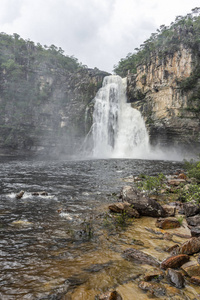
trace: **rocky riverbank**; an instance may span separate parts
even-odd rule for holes
[[[114,290],[96,297],[96,299],[102,300],[111,299],[135,299],[136,295],[131,298],[127,298],[126,292],[123,290],[126,285],[128,290],[132,284],[137,285],[137,299],[157,298],[166,299],[199,299],[200,295],[200,227],[199,229],[200,211],[199,200],[195,198],[195,193],[193,193],[194,199],[189,202],[183,202],[183,195],[193,187],[198,185],[198,180],[189,178],[181,169],[174,174],[169,176],[145,177],[147,176],[135,177],[131,176],[123,179],[130,184],[123,187],[118,200],[119,202],[109,205],[109,209],[112,213],[121,215],[128,218],[133,217],[137,220],[143,220],[143,230],[152,234],[150,240],[158,240],[162,241],[161,246],[156,248],[146,247],[142,239],[138,241],[130,248],[125,249],[121,254],[124,259],[129,261],[134,265],[140,264],[148,267],[145,272],[133,278],[125,285],[119,286]],[[146,227],[146,220],[151,217],[149,224],[154,225]],[[161,179],[156,184],[156,177]],[[144,187],[149,187],[149,190],[144,190]]]

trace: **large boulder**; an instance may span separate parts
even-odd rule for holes
[[[142,193],[138,190],[130,186],[124,186],[121,191],[121,195],[123,202],[125,202],[132,203],[130,204],[134,206],[132,207],[138,211],[140,215],[144,216],[157,217],[162,217],[166,216],[166,212],[162,206],[157,202],[155,200],[151,199]]]
[[[197,215],[200,211],[200,206],[190,202],[187,202],[183,204],[184,214],[185,212],[186,217],[191,217]]]

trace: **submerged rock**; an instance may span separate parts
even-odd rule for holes
[[[179,221],[175,218],[173,217],[169,217],[167,218],[159,218],[156,222],[156,226],[162,229],[170,229],[177,228],[181,226]]]
[[[140,216],[137,210],[131,207],[131,204],[127,202],[117,203],[109,205],[110,212],[111,211],[117,213],[124,213],[124,212],[130,217],[134,217],[139,218]]]
[[[162,217],[166,216],[166,212],[162,206],[158,203],[155,200],[151,199],[143,194],[138,190],[130,186],[124,186],[121,191],[121,195],[123,202],[127,202],[133,205],[133,208],[137,210],[138,211],[140,215],[144,216],[157,217]]]
[[[166,294],[166,289],[163,284],[153,282],[149,282],[141,281],[138,285],[139,288],[145,291],[151,292],[150,293],[150,294],[155,296],[157,297],[162,296]]]
[[[200,276],[192,276],[190,280],[191,282],[192,283],[197,285],[200,286]]]
[[[175,287],[180,288],[178,289],[184,288],[185,284],[185,280],[181,272],[174,270],[170,268],[168,269],[167,270],[167,278],[169,279],[170,283],[172,283]]]
[[[145,274],[144,279],[146,281],[150,281],[154,280],[159,281],[164,278],[163,272],[162,271],[158,269],[159,270],[155,270],[151,272]]]
[[[42,192],[33,192],[32,195],[35,196],[48,196],[48,192],[44,191],[40,191]]]
[[[190,260],[188,259],[190,259],[188,255],[184,254],[178,254],[180,255],[175,255],[168,258],[163,261],[160,266],[161,266],[162,269],[174,268],[178,268],[184,264]]]
[[[126,249],[123,253],[123,257],[124,257],[129,260],[132,260],[138,263],[146,264],[159,267],[160,265],[160,264],[154,257],[139,250],[132,248],[128,248],[130,249]]]

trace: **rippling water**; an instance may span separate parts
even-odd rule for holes
[[[165,161],[132,160],[118,159],[109,160],[39,161],[0,158],[0,165],[1,169],[0,176],[0,258],[1,265],[0,272],[0,299],[61,299],[64,294],[77,288],[87,283],[87,289],[93,291],[85,296],[86,284],[83,293],[68,299],[94,299],[94,295],[97,290],[104,290],[115,285],[110,278],[115,277],[121,271],[124,278],[130,272],[128,265],[119,258],[118,245],[114,241],[108,246],[100,225],[96,225],[95,230],[91,226],[106,209],[108,203],[116,200],[115,195],[125,183],[121,179],[127,176],[143,173],[152,175],[161,172],[166,174],[181,167],[181,163]],[[106,283],[104,287],[98,287],[98,281],[92,281],[95,277],[92,267],[95,263],[102,263],[102,269],[116,270],[114,276],[111,272],[105,273]],[[48,192],[48,196],[33,196],[31,192],[38,192],[43,191]],[[25,193],[22,198],[17,200],[15,194],[24,189]],[[101,266],[97,266],[97,271],[101,271]]]

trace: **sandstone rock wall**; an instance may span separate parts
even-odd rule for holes
[[[152,56],[148,64],[138,66],[136,75],[128,74],[127,79],[128,85],[127,89],[128,101],[132,102],[132,106],[140,110],[145,120],[150,136],[150,140],[152,144],[160,144],[164,146],[183,146],[187,148],[193,147],[194,148],[199,147],[200,143],[200,135],[199,116],[195,113],[189,110],[188,111],[189,99],[193,92],[192,90],[184,91],[180,86],[181,81],[191,76],[192,73],[199,63],[199,59],[193,54],[191,49],[181,46],[179,51],[164,57]]]

